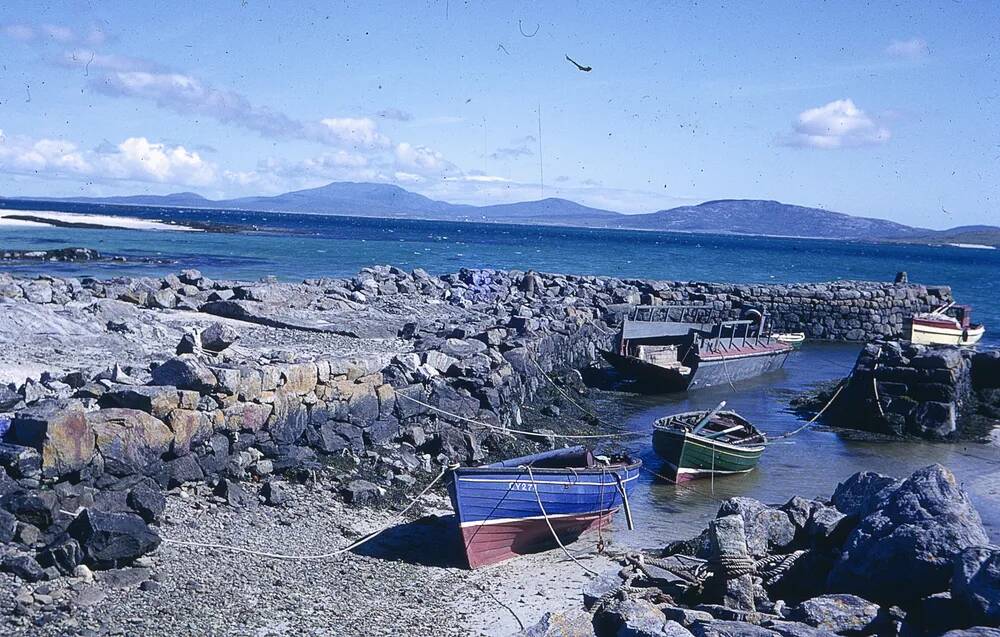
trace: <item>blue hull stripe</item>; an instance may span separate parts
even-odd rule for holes
[[[601,472],[579,470],[575,473],[534,470],[534,483],[523,469],[492,471],[465,471],[458,469],[453,475],[449,490],[460,523],[487,522],[491,520],[516,520],[540,517],[542,513],[537,501],[541,499],[546,513],[551,516],[567,516],[621,508],[622,500],[615,475],[619,476],[627,493],[631,492],[638,477],[639,467],[617,467]]]

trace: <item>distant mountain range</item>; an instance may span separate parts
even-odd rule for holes
[[[45,203],[86,203],[104,206],[133,206],[294,212],[335,215],[570,226],[601,228],[874,240],[934,243],[956,243],[1000,245],[1000,226],[967,226],[938,231],[908,226],[882,219],[854,216],[843,213],[764,200],[719,200],[642,214],[627,214],[588,207],[565,199],[554,198],[516,203],[481,206],[457,204],[434,200],[393,185],[373,183],[335,182],[321,187],[275,195],[212,201],[190,191],[174,194],[92,198],[41,199],[16,198],[0,199],[0,207],[16,208],[17,202]]]

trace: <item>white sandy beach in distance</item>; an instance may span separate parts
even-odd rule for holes
[[[20,210],[5,209],[0,211],[0,227],[34,227],[50,225],[43,222],[30,221],[8,218],[12,216],[29,216],[41,219],[50,219],[54,221],[72,223],[83,223],[113,228],[137,230],[158,230],[200,232],[201,229],[180,225],[170,224],[159,221],[128,217],[48,211]]]

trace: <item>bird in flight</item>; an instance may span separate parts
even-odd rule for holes
[[[585,66],[581,65],[575,61],[567,55],[565,55],[566,60],[570,62],[577,67],[577,69],[583,72],[588,72],[592,71],[592,66]]]

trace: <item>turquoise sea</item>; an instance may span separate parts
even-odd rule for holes
[[[466,267],[534,269],[541,271],[682,280],[773,283],[849,279],[892,280],[897,271],[907,271],[912,282],[951,285],[958,299],[974,306],[974,318],[988,325],[983,348],[1000,345],[1000,303],[996,281],[1000,278],[1000,251],[927,246],[838,241],[378,219],[316,215],[133,208],[127,214],[143,218],[257,227],[251,232],[226,233],[0,227],[0,247],[11,249],[49,249],[68,246],[92,247],[108,254],[168,259],[169,263],[47,263],[6,267],[10,270],[80,276],[153,275],[195,266],[213,278],[250,279],[273,275],[283,279],[352,275],[365,266],[382,263],[443,273]],[[648,547],[696,533],[714,515],[719,499],[742,494],[776,504],[796,495],[829,496],[838,481],[861,469],[901,475],[936,461],[950,467],[971,494],[993,539],[1000,540],[1000,447],[984,443],[858,442],[819,427],[770,447],[754,474],[680,486],[662,484],[646,473],[633,499],[641,529],[633,533],[616,532],[617,541]],[[629,398],[636,413],[625,426],[647,432],[655,418],[690,409],[709,409],[723,399],[767,432],[778,434],[800,427],[802,419],[786,407],[793,396],[820,383],[841,378],[849,372],[858,351],[858,345],[809,343],[791,357],[783,371],[729,386],[670,396]],[[633,449],[653,469],[658,465],[647,439],[642,438]]]

